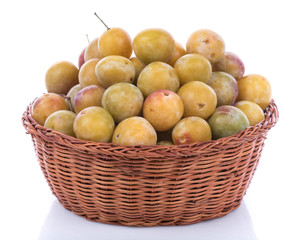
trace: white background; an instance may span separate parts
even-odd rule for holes
[[[193,1],[189,0],[179,1],[59,1],[20,1],[1,1],[0,12],[1,36],[0,52],[1,60],[0,101],[1,107],[0,156],[0,208],[0,239],[41,239],[45,240],[78,239],[113,239],[159,239],[189,240],[196,239],[230,239],[237,240],[260,239],[303,239],[302,228],[303,224],[302,171],[303,164],[302,143],[303,112],[302,108],[303,65],[302,8],[299,1]],[[197,29],[208,28],[220,34],[225,40],[226,50],[234,52],[240,56],[246,65],[246,73],[257,73],[267,77],[272,86],[274,98],[279,108],[280,120],[275,128],[269,133],[258,168],[240,208],[222,218],[182,227],[130,228],[90,222],[64,209],[51,193],[38,165],[31,140],[21,125],[21,116],[27,105],[35,98],[46,92],[44,84],[44,75],[49,66],[60,60],[67,60],[77,64],[79,54],[87,44],[86,33],[90,40],[100,36],[105,28],[93,14],[95,10],[110,27],[120,27],[128,31],[132,38],[141,30],[152,27],[159,27],[167,30],[184,46],[189,35]]]

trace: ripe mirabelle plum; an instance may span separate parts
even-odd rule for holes
[[[100,84],[103,88],[107,88],[112,85],[116,83],[123,82],[133,83],[135,76],[135,68],[131,61],[125,57],[112,55],[114,56],[107,56],[100,60],[96,66],[95,71],[98,80]]]
[[[93,106],[102,106],[102,98],[105,91],[105,89],[100,86],[94,85],[90,85],[80,90],[77,94],[74,99],[74,109],[76,113],[78,113],[82,110],[88,107]]]
[[[236,81],[233,76],[227,73],[223,72],[213,72],[210,79],[208,80],[207,84],[216,92],[217,98],[217,107],[219,106],[226,105],[230,105],[234,104],[238,95],[238,86]]]
[[[159,61],[168,63],[174,55],[175,49],[175,41],[170,33],[162,29],[155,28],[153,29],[148,29],[144,30],[137,34],[133,41],[133,47],[136,57],[145,64],[149,64],[156,61]]]
[[[102,106],[111,114],[114,119],[116,123],[118,123],[125,119],[130,117],[139,115],[141,111],[144,99],[143,95],[137,87],[130,83],[126,83],[122,82],[123,83],[118,83],[111,86],[105,90],[102,100]]]
[[[243,101],[236,102],[234,106],[238,108],[243,111],[243,112],[249,120],[250,126],[253,126],[265,119],[264,113],[260,106],[257,104],[253,102],[245,100],[241,100]]]
[[[268,80],[264,77],[258,74],[250,74],[243,77],[237,82],[238,84],[239,93],[238,96],[237,101],[246,100],[248,100],[257,103],[262,109],[263,111],[268,106],[271,100],[271,95],[272,93],[271,86]]]
[[[172,132],[172,136],[174,144],[178,145],[183,144],[190,144],[198,142],[207,141],[212,139],[212,136],[210,127],[207,122],[203,119],[202,118],[193,116],[194,117],[188,117],[184,118],[177,123],[174,127]]]
[[[211,76],[212,72],[212,68],[210,63],[207,58],[199,54],[186,54],[178,59],[175,64],[174,67],[176,70],[178,74],[181,86],[188,82],[193,81],[200,81],[206,83]]]
[[[214,32],[210,30],[206,29],[200,29],[202,30],[198,30],[191,34],[188,40],[186,45],[187,53],[198,53],[206,57],[211,63],[215,63],[219,61],[222,57],[225,51],[225,44],[221,36]]]
[[[115,130],[113,134],[112,141],[114,143],[131,146],[140,145],[156,145],[157,141],[157,135],[155,130],[149,122],[145,119],[141,117],[135,116],[126,119],[119,123]]]
[[[173,67],[175,63],[178,59],[186,54],[186,50],[184,48],[180,43],[176,42],[175,43],[176,47],[175,48],[174,54],[170,61],[167,63]]]
[[[51,114],[46,120],[44,126],[67,135],[75,137],[75,135],[73,129],[73,125],[76,114],[73,112],[66,110],[60,110]]]
[[[98,49],[98,44],[99,38],[95,38],[94,40],[90,42],[88,46],[86,48],[84,54],[84,58],[85,62],[91,59],[95,58],[102,59],[103,56],[101,54]]]
[[[143,114],[144,118],[148,120],[155,129],[157,131],[166,131],[172,128],[182,117],[184,110],[184,106],[182,101],[180,97],[175,93],[171,91],[167,90],[158,90],[149,95],[146,99],[143,106]]]
[[[38,124],[43,125],[44,125],[45,121],[49,115],[50,115],[54,112],[61,110],[67,110],[69,109],[68,105],[62,96],[59,95],[54,93],[46,93],[41,96],[35,100],[32,106],[31,110],[31,114],[34,119]]]
[[[59,61],[52,65],[47,71],[45,77],[45,82],[47,90],[50,93],[63,94],[67,94],[68,92],[71,88],[79,83],[78,78],[79,69],[72,63],[67,61]]]
[[[129,59],[132,53],[132,41],[128,33],[124,30],[120,28],[110,28],[104,32],[100,37],[98,41],[98,47],[100,54],[104,57],[112,55],[117,55],[122,56]]]
[[[217,104],[217,97],[215,91],[211,87],[204,83],[199,81],[190,81],[182,86],[177,93],[183,101],[184,105],[184,113],[183,117],[196,116],[201,118],[206,119],[214,112]]]
[[[84,109],[78,113],[74,121],[73,129],[75,134],[77,138],[84,140],[99,142],[108,142],[111,140],[115,125],[114,121],[111,115],[104,108],[96,106],[92,106]]]
[[[145,67],[140,74],[137,81],[137,86],[141,91],[143,94],[145,98],[150,94],[158,90],[164,89],[169,90],[176,92],[178,89],[180,85],[178,75],[175,69],[168,64],[167,63],[159,62],[153,62]]]
[[[94,58],[85,62],[79,71],[79,82],[82,88],[92,85],[100,85],[100,84],[97,78],[95,71],[96,66],[100,60],[101,59],[95,58]]]

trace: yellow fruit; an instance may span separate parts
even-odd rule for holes
[[[98,80],[100,84],[103,88],[107,88],[112,85],[116,83],[123,82],[133,83],[135,76],[135,68],[131,61],[128,59],[124,57],[120,56],[116,56],[112,55],[114,56],[107,56],[100,60],[96,66],[95,71]]]
[[[48,93],[67,94],[68,92],[71,88],[79,83],[78,78],[79,69],[73,64],[71,62],[65,61],[61,61],[52,65],[47,71],[45,77],[45,82]]]
[[[234,106],[240,109],[245,114],[249,121],[250,126],[253,126],[265,119],[263,110],[261,109],[259,105],[253,102],[245,100],[241,100],[243,101],[236,102]]]
[[[187,42],[186,47],[188,53],[197,53],[202,55],[206,57],[211,63],[215,63],[220,60],[223,55],[225,51],[225,44],[221,36],[214,32],[210,30],[206,29],[202,29],[196,31],[192,33]]]
[[[188,54],[179,58],[176,62],[174,66],[178,74],[181,85],[183,85],[188,82],[193,81],[200,81],[206,83],[211,76],[212,72],[212,68],[210,63],[207,58],[199,54]]]
[[[148,64],[157,61],[165,62],[168,63],[174,55],[175,49],[175,42],[171,34],[166,31],[162,29],[146,29],[138,34],[133,41],[133,46],[136,57],[145,64]]]
[[[67,110],[69,109],[68,105],[62,96],[52,93],[48,93],[41,96],[35,100],[32,106],[31,110],[31,114],[34,119],[38,124],[43,125],[48,116],[57,111],[62,110]]]
[[[91,59],[95,58],[102,59],[103,56],[102,55],[99,51],[98,48],[98,44],[99,38],[95,38],[94,40],[90,42],[88,46],[86,48],[84,54],[84,58],[85,62]]]
[[[104,57],[112,55],[117,55],[122,56],[126,58],[130,57],[132,53],[132,42],[130,37],[128,33],[124,30],[120,28],[110,28],[101,35],[98,41],[98,47],[100,54]]]
[[[149,122],[145,119],[141,117],[131,117],[126,119],[119,123],[115,130],[113,134],[112,141],[114,143],[125,145],[133,146],[138,145],[156,145],[157,141],[157,135],[155,130]]]
[[[217,103],[217,97],[215,91],[209,86],[202,82],[198,81],[190,81],[182,86],[177,93],[183,101],[184,105],[184,113],[183,117],[196,116],[201,118],[206,119],[215,111]]]
[[[44,126],[67,135],[75,137],[75,135],[73,129],[73,125],[76,114],[73,112],[66,110],[60,110],[51,114],[46,120]]]
[[[271,86],[268,80],[264,77],[260,75],[256,74],[250,74],[241,78],[238,82],[238,86],[239,92],[238,96],[237,101],[246,100],[248,100],[257,103],[262,109],[263,110],[268,106],[271,100],[271,95],[272,93]]]
[[[93,141],[100,142],[110,142],[115,126],[114,120],[110,114],[102,107],[93,106],[84,109],[76,116],[73,127],[76,137],[83,140]]]
[[[168,63],[169,65],[174,66],[175,63],[178,59],[186,54],[186,50],[184,48],[180,43],[176,42],[175,43],[176,47],[175,48],[174,54],[170,61]]]
[[[93,58],[85,62],[82,66],[79,71],[79,82],[82,88],[92,85],[100,85],[96,75],[95,70],[97,63],[101,60],[97,58]]]

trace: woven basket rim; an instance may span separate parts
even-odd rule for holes
[[[84,145],[88,148],[91,146],[97,147],[116,148],[122,149],[123,147],[126,151],[129,148],[136,148],[136,150],[148,150],[149,148],[154,149],[165,149],[184,148],[201,147],[209,145],[216,145],[226,141],[231,142],[229,141],[248,140],[254,139],[260,136],[260,130],[273,127],[277,122],[279,118],[278,110],[274,100],[272,99],[270,103],[264,112],[265,119],[253,126],[250,126],[238,133],[233,135],[217,139],[189,144],[171,145],[167,146],[159,145],[137,145],[133,146],[123,145],[115,143],[108,143],[91,141],[79,139],[45,127],[36,122],[32,116],[30,111],[33,104],[35,100],[32,101],[27,107],[22,116],[23,125],[26,129],[27,133],[31,134],[32,131],[36,132],[38,130],[44,133],[40,136],[46,137],[45,141],[48,138],[58,137],[65,141],[70,142],[74,145],[75,144],[80,145]],[[35,129],[30,129],[29,126],[31,126]]]

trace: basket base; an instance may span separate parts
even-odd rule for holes
[[[59,203],[67,210],[72,212],[77,215],[84,218],[89,221],[112,225],[123,226],[144,227],[167,226],[184,226],[198,223],[214,219],[223,217],[235,210],[241,205],[242,200],[238,200],[234,202],[233,206],[225,208],[220,212],[215,214],[200,214],[189,216],[178,217],[178,220],[169,218],[157,219],[153,220],[147,219],[138,221],[138,220],[131,221],[127,217],[127,221],[119,220],[111,221],[106,219],[99,216],[95,216],[93,215],[89,216],[81,211],[82,210],[78,211],[72,208],[68,205],[58,199]]]

